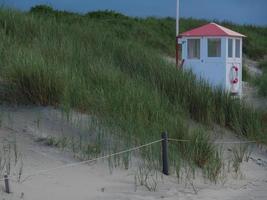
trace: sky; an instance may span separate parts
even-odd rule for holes
[[[22,10],[29,10],[30,7],[40,4],[47,4],[57,9],[83,13],[90,11],[108,9],[117,11],[127,15],[143,17],[149,16],[164,17],[168,16],[175,17],[176,9],[176,0],[0,0],[1,4],[4,5]],[[214,19],[231,21],[236,23],[245,24],[254,24],[267,26],[267,0],[180,0],[180,9],[181,17],[187,17],[202,18],[212,20]]]

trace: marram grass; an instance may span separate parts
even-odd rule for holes
[[[263,138],[260,114],[237,99],[233,99],[226,93],[219,88],[213,89],[204,81],[197,80],[192,73],[176,69],[163,59],[163,55],[171,55],[172,40],[167,39],[172,35],[169,31],[173,24],[167,20],[122,18],[116,14],[116,21],[111,17],[107,20],[99,19],[96,14],[82,16],[75,14],[62,13],[54,14],[42,14],[22,13],[11,10],[0,9],[0,33],[1,77],[9,91],[8,92],[16,102],[24,102],[41,105],[48,105],[61,106],[67,110],[72,109],[87,113],[96,117],[112,130],[114,134],[125,142],[126,146],[132,146],[158,140],[162,131],[167,130],[170,137],[175,138],[193,140],[190,144],[175,145],[171,158],[173,165],[183,160],[205,169],[211,179],[215,179],[219,172],[222,164],[215,147],[208,143],[209,137],[202,131],[190,133],[187,121],[190,118],[207,125],[216,123],[231,129],[238,134],[251,138]],[[151,151],[157,158],[160,146],[156,145]],[[87,145],[86,152],[92,151]]]

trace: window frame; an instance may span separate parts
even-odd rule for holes
[[[194,38],[187,38],[187,59],[192,60],[200,60],[201,58],[201,38],[197,37],[192,37]],[[190,57],[189,54],[190,56],[189,49],[189,41],[191,40],[195,40],[199,41],[199,44],[198,49],[199,47],[198,51],[199,53],[197,54],[200,54],[196,57]]]
[[[235,40],[235,53],[234,51],[235,55],[235,58],[241,59],[241,39],[237,38]],[[237,48],[239,51],[238,50],[239,56],[237,56]],[[236,44],[239,43],[239,45]]]
[[[222,58],[222,38],[220,37],[211,37],[207,38],[207,58],[210,59],[217,59]],[[211,40],[219,40],[220,42],[220,49],[219,47],[220,51],[219,49],[220,55],[218,56],[210,56],[209,53],[210,53],[209,50],[210,49],[209,46],[209,41]]]
[[[234,39],[232,38],[228,38],[228,42],[227,40],[228,44],[227,57],[230,58],[234,58]],[[231,39],[231,47],[230,49],[229,46],[230,42],[229,42]],[[231,49],[231,56],[229,56],[230,51],[229,50]]]

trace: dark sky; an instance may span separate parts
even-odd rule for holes
[[[175,10],[176,0],[0,0],[3,5],[8,5],[9,7],[13,7],[24,10],[28,10],[32,6],[39,4],[47,4],[53,6],[54,8],[78,12],[86,12],[94,10],[112,9],[132,16],[168,16],[175,17]],[[267,25],[267,0],[180,0],[181,8],[181,17],[190,17],[212,19],[226,20],[239,23],[263,25]]]

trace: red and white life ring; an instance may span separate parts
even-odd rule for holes
[[[231,84],[237,84],[239,81],[238,76],[239,68],[237,66],[233,66],[231,69],[231,73],[230,71],[231,75],[231,76],[230,80]]]

